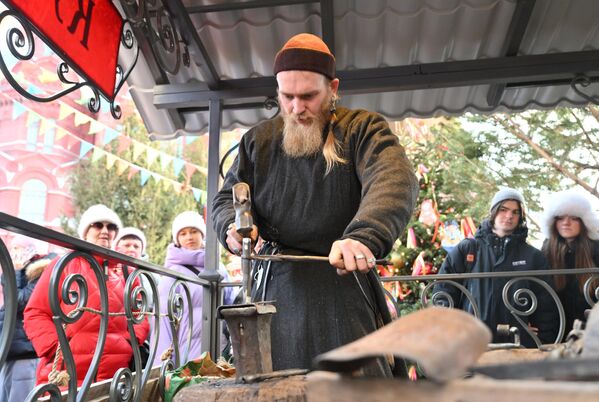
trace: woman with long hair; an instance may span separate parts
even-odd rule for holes
[[[571,190],[567,190],[552,194],[546,203],[542,221],[542,230],[546,237],[542,249],[552,269],[590,268],[599,266],[599,215],[592,210],[589,200],[581,193]],[[585,284],[591,277],[590,273],[575,275],[555,275],[554,280],[555,287],[565,311],[566,323],[566,335],[571,330],[575,319],[584,320],[584,312],[591,307],[585,299]],[[592,281],[587,290],[589,297],[594,297],[597,281]]]

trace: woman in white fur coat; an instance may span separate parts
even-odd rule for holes
[[[546,237],[542,250],[546,257],[551,268],[556,269],[588,268],[599,266],[599,215],[593,211],[589,200],[579,192],[572,190],[567,190],[552,194],[547,200],[542,220],[542,230]],[[575,319],[584,320],[584,310],[591,308],[584,298],[584,284],[590,278],[592,274],[580,275],[558,275],[554,277],[555,287],[564,308],[566,319],[566,335],[571,330]],[[599,283],[598,279],[591,283],[589,295],[594,298],[594,291]]]

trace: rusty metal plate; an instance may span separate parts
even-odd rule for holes
[[[357,370],[373,360],[383,356],[392,355],[397,358],[402,358],[417,362],[424,371],[427,377],[439,381],[445,381],[462,376],[468,367],[472,366],[485,350],[492,337],[490,331],[483,322],[469,314],[460,310],[437,307],[430,307],[403,317],[384,327],[358,340],[316,357],[315,364],[321,370],[340,372],[351,372]]]

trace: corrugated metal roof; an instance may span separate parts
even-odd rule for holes
[[[518,3],[513,0],[336,0],[332,2],[334,28],[334,48],[338,72],[448,62],[493,59],[504,56],[506,37]],[[220,79],[224,80],[272,76],[272,64],[275,54],[289,37],[300,32],[322,33],[321,3],[313,3],[202,13],[190,13],[191,21]],[[447,86],[435,88],[371,93],[344,93],[343,78],[340,87],[342,104],[352,108],[362,108],[377,111],[392,120],[410,116],[427,117],[435,115],[515,110],[587,104],[587,100],[583,99],[568,84],[543,86],[506,87],[498,106],[489,106],[487,101],[490,85]],[[517,56],[555,54],[599,49],[599,2],[595,0],[537,0],[517,52]],[[178,110],[169,114],[154,107],[155,81],[150,75],[144,60],[135,69],[129,81],[133,97],[151,133],[160,138],[166,138],[176,132],[198,134],[208,129],[208,112]],[[224,110],[222,124],[223,128],[252,125],[273,115],[272,109]],[[200,84],[205,81],[201,67],[194,64],[192,55],[192,66],[167,77],[171,84]],[[231,3],[226,1],[188,0],[182,2],[190,12],[196,7]],[[599,83],[593,83],[583,90],[589,94],[599,94]],[[263,102],[265,97],[246,99],[242,102]],[[174,121],[172,115],[183,117],[179,122]],[[597,74],[599,66],[592,69]]]

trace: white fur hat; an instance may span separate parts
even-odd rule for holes
[[[588,198],[578,191],[572,189],[553,193],[547,200],[541,220],[541,228],[544,235],[549,239],[551,232],[551,227],[554,223],[555,217],[562,215],[567,215],[581,218],[588,232],[588,236],[593,240],[599,240],[599,216],[593,211]]]
[[[131,227],[125,227],[119,231],[113,243],[113,249],[116,249],[117,244],[125,237],[135,237],[139,239],[142,243],[142,247],[141,254],[145,254],[146,247],[147,241],[145,236],[143,232],[137,228]]]
[[[205,222],[203,218],[198,212],[192,211],[186,211],[179,214],[174,220],[172,224],[172,235],[174,244],[178,245],[177,238],[179,231],[186,227],[190,227],[197,228],[202,234],[205,238],[206,226]]]
[[[90,225],[96,222],[108,222],[117,225],[119,231],[122,227],[122,223],[120,219],[116,213],[111,209],[102,204],[97,204],[90,207],[82,214],[78,227],[78,234],[81,239],[85,239],[85,235],[86,235]]]
[[[524,198],[520,192],[512,188],[506,187],[499,190],[493,197],[491,204],[491,209],[500,202],[507,200],[514,200],[518,201],[523,209],[525,208],[525,203]]]

